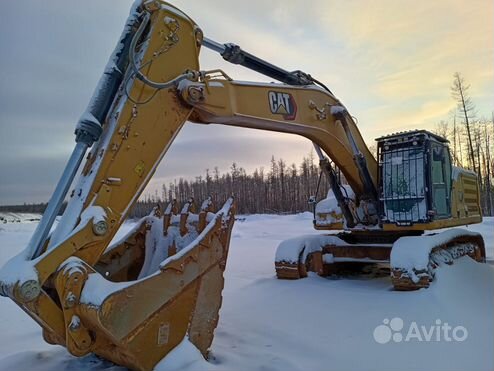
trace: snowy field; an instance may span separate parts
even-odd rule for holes
[[[320,370],[350,371],[365,370],[441,370],[494,371],[494,265],[476,263],[464,257],[453,265],[440,268],[430,289],[413,292],[393,292],[387,275],[373,274],[325,278],[312,274],[306,279],[295,281],[276,280],[274,270],[275,250],[280,241],[303,234],[313,233],[310,213],[290,216],[249,216],[235,223],[226,274],[223,304],[209,362],[204,361],[190,344],[185,342],[158,365],[157,370]],[[0,370],[124,370],[94,356],[78,359],[69,355],[64,348],[43,343],[40,328],[10,300],[0,297]],[[37,223],[24,221],[17,223],[0,223],[0,266],[25,247]],[[467,227],[484,235],[489,259],[494,259],[494,218],[485,218],[484,224]],[[120,235],[132,225],[126,222]]]

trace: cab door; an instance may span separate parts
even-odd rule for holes
[[[442,144],[433,142],[431,144],[431,151],[430,164],[431,162],[430,175],[432,192],[432,207],[436,214],[435,213],[436,218],[446,218],[451,217],[451,162],[448,148]]]

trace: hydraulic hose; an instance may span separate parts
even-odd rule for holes
[[[153,81],[148,78],[141,72],[136,60],[136,50],[137,44],[143,34],[145,29],[149,23],[150,19],[150,13],[145,13],[144,17],[130,44],[129,57],[130,65],[137,78],[147,85],[152,87],[156,89],[166,89],[174,86],[184,79],[192,79],[196,76],[193,72],[187,72],[180,75],[164,83],[161,83]]]

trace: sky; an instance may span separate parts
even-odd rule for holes
[[[478,116],[490,117],[494,107],[494,0],[437,0],[433,1],[385,0],[240,1],[212,0],[205,2],[178,0],[173,3],[194,19],[208,37],[220,42],[235,42],[251,53],[289,70],[302,70],[311,74],[328,86],[358,120],[359,128],[369,145],[377,137],[387,133],[418,128],[433,129],[438,121],[450,119],[455,106],[450,94],[453,74],[459,70],[471,86],[470,91]],[[74,145],[73,128],[85,108],[122,30],[133,0],[49,0],[20,0],[3,2],[0,21],[0,205],[48,201]],[[308,140],[297,136],[214,125],[185,124],[146,190],[150,194],[161,185],[179,177],[191,179],[216,166],[222,171],[228,170],[233,161],[250,172],[257,167],[268,167],[272,155],[298,165],[313,147]],[[212,52],[205,49],[201,54],[201,69],[221,68],[237,80],[271,81],[253,72],[230,64]]]

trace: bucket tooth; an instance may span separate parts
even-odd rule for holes
[[[190,213],[194,213],[195,208],[194,203],[194,198],[190,198],[184,205],[181,211],[180,220],[180,224],[179,228],[181,236],[185,236],[189,231],[187,226],[188,222],[189,215]]]
[[[212,212],[214,210],[214,206],[211,195],[205,200],[204,200],[201,206],[201,208],[198,219],[198,223],[197,230],[199,233],[203,231],[206,226],[208,213]]]
[[[160,204],[158,203],[153,209],[151,215],[156,216],[154,217],[161,218],[162,216],[162,212]]]
[[[212,200],[212,196],[209,196],[208,198],[204,200],[201,206],[201,212],[212,212],[214,209],[214,204]]]
[[[172,217],[178,213],[178,204],[176,199],[173,199],[168,205],[163,214],[163,232],[165,236],[167,235],[168,231],[168,229],[171,223]]]

